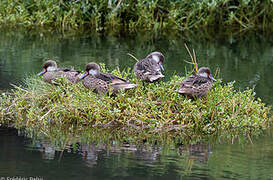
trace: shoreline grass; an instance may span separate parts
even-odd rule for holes
[[[163,142],[165,138],[177,143],[186,142],[195,142],[204,139],[216,136],[226,138],[233,141],[242,137],[245,137],[251,141],[252,137],[257,136],[272,125],[271,108],[262,103],[260,99],[255,97],[255,93],[251,88],[241,92],[234,89],[234,82],[222,85],[220,81],[216,82],[207,97],[201,99],[193,100],[187,99],[176,92],[180,82],[185,78],[174,75],[169,82],[161,82],[157,84],[147,84],[146,88],[140,85],[136,88],[125,92],[118,93],[115,97],[105,94],[99,95],[83,87],[81,83],[73,84],[62,78],[56,82],[59,85],[51,85],[44,82],[39,78],[35,77],[31,77],[27,78],[24,86],[16,87],[10,91],[3,93],[0,97],[0,104],[1,108],[0,115],[0,124],[15,127],[18,129],[24,129],[28,132],[34,132],[49,137],[61,139],[62,135],[69,134],[75,134],[73,136],[79,136],[79,134],[85,134],[99,132],[114,139],[134,143],[146,141],[152,142],[156,141]],[[130,81],[136,83],[141,84],[129,70],[121,72],[116,68],[112,73],[126,78],[130,77]],[[94,138],[101,135],[92,134]],[[105,71],[104,67],[101,71]]]
[[[144,0],[138,1],[127,0],[113,1],[112,0],[106,1],[101,0],[97,1],[75,1],[77,0],[61,1],[52,0],[44,1],[36,1],[2,0],[0,6],[0,24],[11,26],[19,26],[30,27],[34,26],[43,27],[52,27],[60,30],[81,29],[92,29],[98,32],[133,32],[142,30],[149,31],[177,31],[178,33],[185,30],[206,29],[213,29],[220,32],[233,31],[257,30],[262,31],[268,31],[272,32],[273,28],[273,5],[272,0],[258,1],[241,0],[237,1],[225,0],[215,0],[177,1],[173,0],[151,1]]]

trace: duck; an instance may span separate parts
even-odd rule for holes
[[[79,81],[79,77],[80,73],[79,71],[76,71],[72,68],[58,68],[56,62],[52,60],[48,60],[44,62],[42,66],[43,70],[39,73],[38,72],[38,76],[44,75],[43,76],[43,80],[46,82],[51,83],[56,80],[57,77],[62,77],[62,76],[67,78],[70,82],[75,83]]]
[[[165,59],[164,55],[160,52],[152,52],[145,58],[137,62],[134,66],[134,70],[136,77],[140,79],[143,83],[146,82],[150,83],[157,82],[162,78],[164,77],[164,76],[161,71],[161,70],[164,71],[163,65],[162,64]]]
[[[98,94],[104,93],[108,93],[110,88],[113,90],[113,94],[115,94],[119,91],[123,89],[125,90],[133,88],[137,86],[137,84],[132,83],[124,79],[109,73],[101,73],[100,70],[100,66],[94,62],[91,62],[86,65],[84,74],[82,74],[78,79],[82,80],[82,84],[87,88],[94,91],[96,93],[100,93]]]
[[[211,76],[211,72],[210,68],[206,67],[201,67],[198,71],[196,75],[192,75],[184,80],[182,82],[178,91],[178,93],[190,98],[200,98],[207,95],[208,91],[211,89],[213,82],[217,81]]]

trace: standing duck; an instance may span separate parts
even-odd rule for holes
[[[130,89],[136,87],[137,85],[130,82],[122,78],[116,76],[109,73],[101,73],[100,70],[100,66],[93,62],[91,62],[87,64],[85,68],[85,73],[78,79],[83,79],[82,83],[86,88],[94,90],[94,92],[99,93],[107,93],[109,90],[109,88],[112,88],[114,94],[118,92],[119,90],[124,89]]]
[[[165,76],[161,73],[161,70],[164,71],[162,64],[165,58],[164,57],[162,53],[158,52],[153,52],[150,54],[145,58],[137,62],[134,66],[134,71],[136,76],[144,82],[154,82],[158,81]]]
[[[78,82],[79,80],[79,75],[80,73],[72,68],[71,69],[67,68],[58,68],[56,62],[52,60],[47,60],[42,66],[43,70],[37,75],[43,75],[43,79],[45,82],[52,83],[52,81],[56,80],[57,77],[61,77],[61,76],[65,77],[70,81],[74,83]]]
[[[183,80],[178,91],[179,93],[184,95],[187,97],[192,98],[196,97],[199,98],[207,95],[208,91],[211,89],[213,81],[217,81],[211,76],[211,70],[207,67],[201,67],[198,71],[196,75],[193,75]]]

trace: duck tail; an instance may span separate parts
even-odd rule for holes
[[[149,77],[149,81],[152,82],[156,81],[166,76],[163,75],[161,74],[159,75],[152,75]]]
[[[111,87],[115,89],[131,89],[139,85],[131,83],[114,83],[116,84],[111,84]]]
[[[188,93],[188,90],[184,88],[181,88],[176,91],[181,94],[185,94]]]
[[[182,94],[186,93],[182,90],[177,90],[178,93]]]

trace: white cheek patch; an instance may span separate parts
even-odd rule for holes
[[[93,76],[98,74],[98,71],[96,70],[91,69],[90,71],[89,69],[89,74],[92,75],[93,75]]]
[[[200,73],[199,76],[207,78],[209,77],[207,73]]]
[[[56,68],[52,66],[49,66],[47,69],[48,72],[51,72],[56,70]]]
[[[159,62],[159,57],[155,55],[153,55],[152,57],[158,64]]]

